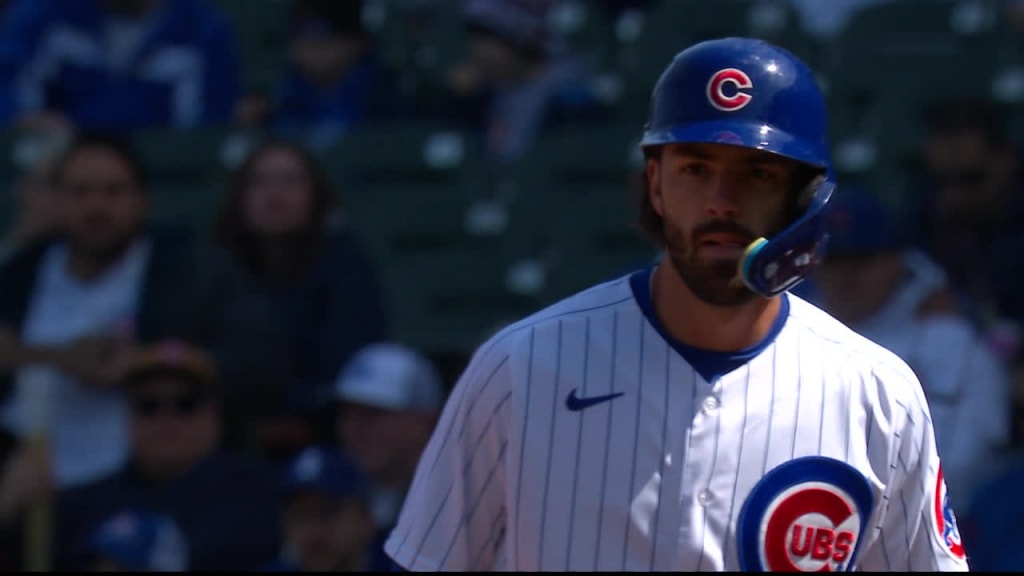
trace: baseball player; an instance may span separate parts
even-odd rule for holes
[[[647,187],[641,221],[666,253],[657,265],[587,289],[501,330],[476,351],[451,395],[434,434],[422,456],[411,491],[385,549],[397,566],[408,570],[695,571],[967,571],[968,565],[943,478],[928,407],[915,374],[896,355],[861,337],[813,305],[787,292],[816,267],[825,246],[824,214],[834,186],[829,161],[825,103],[811,70],[789,52],[756,39],[728,38],[699,43],[677,54],[656,84],[641,144],[646,156]]]

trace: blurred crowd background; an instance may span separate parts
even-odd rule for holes
[[[420,453],[456,378],[476,346],[498,328],[582,288],[655,262],[659,252],[633,226],[642,165],[637,148],[653,83],[675,52],[701,39],[729,35],[759,36],[796,52],[814,68],[829,99],[836,174],[840,180],[826,265],[796,292],[902,356],[918,372],[929,400],[944,467],[973,569],[1024,570],[1024,504],[1017,478],[1024,480],[1024,358],[1017,334],[1024,317],[1024,107],[1024,2],[998,0],[0,0],[0,384],[0,570],[362,570],[386,567],[380,544],[395,520]]]

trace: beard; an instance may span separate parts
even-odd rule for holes
[[[754,299],[758,295],[753,292],[738,278],[740,258],[708,259],[701,258],[698,253],[700,246],[700,237],[709,233],[730,233],[745,238],[748,245],[759,237],[734,221],[717,220],[700,225],[688,237],[681,229],[668,221],[664,222],[666,243],[665,252],[675,272],[692,293],[703,302],[716,307],[738,307]]]

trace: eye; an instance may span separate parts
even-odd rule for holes
[[[750,172],[750,176],[752,179],[765,181],[776,180],[779,178],[778,172],[769,168],[759,167],[753,167]]]
[[[682,165],[681,172],[685,174],[696,176],[707,174],[709,170],[707,165],[701,162],[687,162]]]

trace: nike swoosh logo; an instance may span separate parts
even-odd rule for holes
[[[573,389],[566,399],[566,406],[569,411],[579,411],[584,409],[616,398],[625,394],[621,392],[606,395],[583,398],[576,397],[576,389]]]

